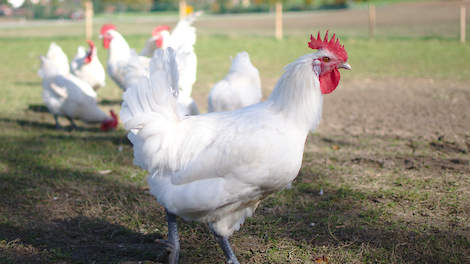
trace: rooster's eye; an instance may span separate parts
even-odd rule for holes
[[[322,60],[324,62],[329,62],[330,60],[330,58],[328,57],[323,57]]]

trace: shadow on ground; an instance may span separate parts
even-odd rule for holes
[[[0,209],[0,241],[6,241],[6,245],[0,246],[0,252],[6,262],[26,263],[51,262],[108,263],[140,261],[165,261],[167,251],[154,243],[155,239],[165,237],[164,231],[140,232],[138,227],[155,225],[166,226],[162,211],[145,189],[123,180],[92,173],[85,167],[68,168],[51,166],[47,158],[48,148],[61,141],[108,141],[118,145],[124,143],[123,136],[80,133],[46,133],[50,127],[32,126],[41,130],[41,140],[34,136],[3,137],[0,143]],[[277,239],[285,239],[300,247],[304,245],[314,248],[347,248],[367,263],[374,263],[374,254],[385,254],[391,262],[456,263],[463,260],[470,247],[468,238],[460,228],[435,228],[424,222],[386,222],[381,216],[385,213],[381,204],[390,199],[406,204],[406,199],[394,196],[386,197],[383,193],[359,191],[340,185],[327,185],[324,179],[334,176],[327,169],[333,164],[311,163],[307,160],[304,165],[315,170],[302,169],[292,189],[267,198],[255,214],[232,239],[234,247],[243,263],[260,263],[253,259],[266,253]],[[223,261],[223,256],[208,232],[201,225],[180,222],[180,235],[182,239],[182,263],[211,263]],[[385,155],[379,156],[335,156],[333,166],[350,166],[359,165],[365,169],[393,170],[394,166],[386,162],[391,157]],[[337,145],[341,148],[352,147],[359,148],[361,144],[339,138],[320,136],[313,139],[319,146]],[[457,172],[467,173],[468,160],[463,159],[453,168]],[[32,124],[2,118],[0,122],[11,122],[21,127]],[[418,165],[413,168],[402,167],[398,170],[409,169],[433,170],[437,168]],[[453,162],[446,156],[434,159],[447,165]],[[244,237],[253,237],[259,244],[242,243]],[[400,154],[392,154],[392,162],[402,162]],[[90,160],[99,158],[98,154],[90,152]],[[63,156],[72,156],[65,148]],[[316,154],[321,157],[324,153],[320,152]],[[320,188],[325,192],[319,195]]]

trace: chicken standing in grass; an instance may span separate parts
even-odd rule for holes
[[[301,166],[305,142],[309,131],[317,127],[321,118],[323,94],[331,93],[338,85],[340,78],[339,68],[350,69],[345,49],[334,36],[328,41],[328,33],[322,41],[319,33],[317,38],[312,37],[308,45],[317,52],[305,55],[288,65],[269,98],[263,102],[233,111],[212,113],[196,116],[182,117],[177,113],[175,96],[178,92],[178,74],[173,49],[157,51],[151,61],[149,78],[145,78],[124,93],[121,117],[134,149],[134,163],[149,172],[148,181],[151,193],[166,209],[168,220],[168,242],[170,250],[169,262],[173,264],[179,261],[179,242],[175,216],[207,223],[221,247],[229,263],[239,263],[227,239],[233,232],[239,229],[245,218],[251,216],[263,198],[286,187],[294,180]]]
[[[56,128],[61,128],[58,120],[58,116],[64,116],[69,120],[73,128],[77,128],[72,119],[79,119],[85,122],[94,123],[101,123],[101,130],[105,131],[116,128],[118,123],[117,116],[111,111],[111,116],[107,116],[98,106],[96,100],[96,93],[89,84],[70,73],[62,73],[55,62],[47,57],[41,56],[41,67],[43,91],[42,95],[45,103],[55,120]]]
[[[186,115],[194,115],[199,114],[197,106],[191,96],[193,86],[196,80],[197,66],[197,57],[194,50],[194,46],[196,42],[196,29],[192,25],[198,16],[199,17],[203,12],[196,12],[187,16],[179,21],[174,30],[170,34],[170,27],[165,25],[157,26],[152,33],[152,37],[148,39],[144,48],[139,55],[151,57],[156,49],[160,48],[164,49],[170,46],[175,52],[176,59],[179,75],[179,97],[178,95],[179,109]]]
[[[259,73],[256,67],[254,67],[247,52],[239,52],[232,61],[232,64],[228,74],[226,75],[224,79],[216,83],[209,93],[208,104],[208,111],[213,112],[230,111],[257,103],[261,100],[262,95],[261,88],[261,83]]]
[[[111,24],[106,24],[102,26],[100,33],[100,37],[103,41],[103,47],[109,50],[107,62],[107,71],[112,80],[123,90],[125,91],[130,84],[135,80],[131,78],[137,78],[148,73],[148,66],[149,60],[148,58],[136,55],[122,35],[117,31],[115,26]],[[131,73],[128,71],[134,71]],[[132,61],[132,68],[131,66]]]
[[[89,50],[85,52],[85,48],[81,46],[78,47],[76,56],[72,61],[70,65],[71,71],[77,77],[86,82],[95,90],[105,86],[105,72],[103,67],[98,57],[97,53],[97,49],[92,41],[88,40]]]

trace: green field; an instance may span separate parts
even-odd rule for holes
[[[470,263],[470,118],[470,46],[459,44],[455,38],[383,37],[373,40],[344,33],[341,37],[349,53],[352,72],[343,72],[340,87],[325,98],[323,119],[318,130],[309,137],[305,151],[303,166],[292,188],[268,197],[254,214],[230,240],[241,263],[315,263],[315,258],[326,256],[331,263]],[[122,128],[112,133],[99,132],[99,127],[76,122],[82,128],[78,131],[56,131],[52,117],[42,103],[38,56],[46,53],[49,43],[54,41],[61,46],[70,58],[75,54],[76,46],[85,44],[80,36],[49,34],[62,26],[37,27],[44,31],[44,36],[9,35],[0,38],[0,80],[0,138],[0,263],[131,263],[164,261],[164,254],[152,241],[166,236],[166,223],[163,209],[147,191],[144,172],[132,164],[132,148]],[[268,96],[285,65],[308,52],[306,34],[290,34],[283,41],[253,34],[229,34],[208,32],[198,36],[196,51],[198,58],[198,76],[193,95],[201,110],[206,112],[208,91],[214,83],[223,77],[229,67],[229,57],[244,49],[250,53],[253,63],[260,70],[264,95]],[[204,225],[180,221],[181,263],[224,263],[223,254]],[[109,78],[106,87],[98,91],[101,108],[119,111],[122,92]],[[140,50],[147,36],[136,29],[137,33],[125,35],[131,46]],[[106,62],[106,51],[99,46],[101,62]],[[67,120],[61,119],[63,125],[68,126]]]

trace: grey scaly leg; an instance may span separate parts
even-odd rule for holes
[[[57,115],[53,115],[55,122],[56,129],[58,130],[62,129],[62,127],[59,122],[58,120],[58,116]]]
[[[210,229],[214,235],[218,243],[222,249],[226,257],[227,261],[228,264],[239,264],[239,262],[236,257],[231,247],[227,237],[225,237],[218,235],[210,226]]]
[[[166,210],[168,226],[168,240],[158,239],[156,241],[157,243],[162,245],[165,249],[169,251],[170,253],[168,258],[169,264],[177,264],[179,260],[179,256],[180,248],[176,218],[176,215],[173,214]]]
[[[168,239],[169,241],[172,245],[172,251],[170,252],[169,259],[169,264],[177,264],[179,260],[180,246],[178,234],[177,224],[176,219],[176,215],[173,214],[166,210],[167,215],[168,227]]]
[[[76,130],[78,128],[74,122],[72,118],[68,117],[66,117],[69,121],[71,125],[72,129]]]

